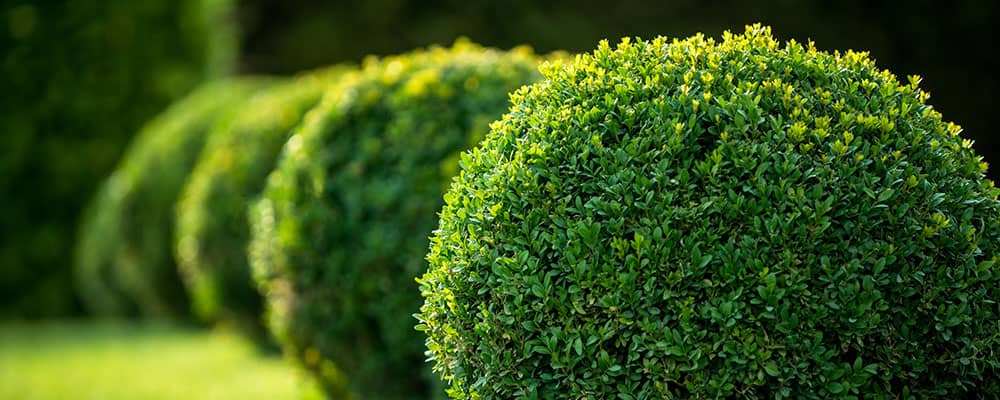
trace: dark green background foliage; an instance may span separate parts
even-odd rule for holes
[[[535,55],[523,49],[505,53],[460,41],[451,49],[437,47],[400,56],[367,60],[359,72],[347,74],[308,117],[286,145],[285,151],[254,213],[251,262],[264,291],[269,293],[272,327],[289,352],[320,376],[329,391],[339,391],[341,379],[346,378],[350,390],[366,399],[431,398],[430,367],[424,361],[422,337],[414,332],[412,314],[419,310],[420,298],[414,279],[424,270],[428,233],[433,229],[444,189],[456,170],[458,154],[483,138],[490,122],[507,110],[509,92],[538,78]],[[345,374],[338,376],[333,365]]]
[[[902,75],[919,74],[925,78],[922,86],[933,94],[935,108],[964,126],[967,136],[976,140],[976,148],[988,161],[1000,160],[1000,136],[996,136],[994,127],[1000,125],[1000,113],[993,112],[1000,83],[994,71],[1000,70],[1000,53],[987,50],[995,47],[995,23],[1000,17],[1000,2],[989,0],[957,0],[946,3],[930,0],[756,0],[678,0],[658,1],[636,0],[513,0],[500,2],[487,0],[372,0],[361,2],[334,2],[323,0],[240,0],[244,69],[265,72],[288,72],[344,60],[355,60],[369,54],[392,54],[433,43],[446,43],[461,34],[486,45],[504,47],[527,43],[539,51],[564,50],[575,52],[589,51],[599,39],[633,36],[648,38],[656,36],[685,37],[698,32],[719,32],[756,22],[770,23],[783,38],[814,39],[822,49],[853,49],[870,51],[879,64]],[[320,50],[311,47],[317,37],[328,38]]]
[[[260,193],[283,145],[294,127],[298,125],[305,113],[318,103],[322,95],[343,71],[344,67],[334,67],[309,73],[288,82],[258,93],[239,106],[233,118],[210,134],[206,147],[189,178],[178,202],[175,234],[176,259],[192,301],[195,314],[204,320],[227,320],[260,337],[266,336],[259,317],[263,314],[263,303],[252,281],[247,256],[247,246],[250,236],[247,209],[250,201]]]
[[[205,78],[227,71],[237,43],[225,18],[231,8],[227,0],[144,1],[123,0],[96,1],[9,1],[0,6],[4,30],[0,34],[0,94],[0,194],[0,300],[0,316],[36,316],[76,312],[79,306],[72,295],[71,252],[76,220],[99,180],[108,174],[128,139],[150,117]]]
[[[159,317],[182,317],[189,314],[187,297],[178,276],[172,252],[174,206],[183,184],[191,171],[211,128],[225,121],[231,109],[269,81],[260,79],[245,78],[219,81],[205,85],[175,104],[145,126],[124,156],[120,165],[103,186],[81,232],[78,267],[81,294],[95,313],[120,313],[136,308],[144,315]],[[127,296],[123,299],[113,295],[120,292]]]
[[[717,42],[698,36],[678,42],[624,40],[615,50],[604,44],[573,62],[544,69],[545,80],[513,96],[514,106],[477,149],[461,157],[462,172],[448,193],[429,256],[430,270],[420,281],[426,301],[419,317],[439,373],[452,381],[453,398],[669,398],[966,398],[1000,391],[1000,272],[995,264],[1000,238],[998,191],[983,175],[986,167],[952,125],[927,105],[914,77],[903,85],[860,53],[828,54],[794,42],[782,45],[772,39],[768,29],[757,26]]]

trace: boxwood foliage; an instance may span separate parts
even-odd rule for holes
[[[557,398],[878,398],[966,398],[1000,391],[1000,272],[995,265],[1000,237],[998,191],[983,175],[986,167],[954,124],[942,121],[913,76],[903,84],[860,52],[829,53],[792,41],[780,45],[767,28],[754,24],[742,34],[725,33],[719,42],[699,35],[683,40],[622,40],[615,49],[603,41],[593,53],[542,69],[546,79],[513,95],[514,107],[491,130],[480,147],[461,156],[461,172],[448,191],[429,255],[430,269],[419,281],[425,302],[418,317],[438,373],[451,383],[450,395],[456,399]]]
[[[412,316],[422,303],[414,279],[426,268],[423,258],[447,182],[456,171],[458,154],[483,138],[490,123],[507,109],[509,92],[538,78],[537,58],[527,48],[504,52],[461,41],[450,48],[434,47],[399,56],[366,60],[361,70],[345,75],[290,138],[260,200],[254,208],[251,259],[255,275],[268,297],[272,329],[289,353],[318,376],[330,393],[345,391],[371,399],[426,398],[444,389],[432,390],[430,366],[425,360],[421,335],[413,330]]]
[[[306,112],[316,105],[325,91],[343,71],[344,67],[333,67],[307,74],[256,94],[241,105],[232,118],[209,135],[208,142],[183,190],[178,203],[175,233],[176,259],[192,301],[193,310],[198,317],[211,321],[220,320],[232,323],[253,336],[263,338],[267,336],[262,321],[263,303],[251,279],[247,250],[250,235],[247,208],[251,200],[259,195],[285,141]]]
[[[211,128],[225,118],[229,110],[259,88],[268,84],[269,80],[254,78],[224,80],[204,85],[173,105],[146,125],[126,152],[120,165],[103,185],[81,229],[80,244],[77,250],[77,275],[81,294],[88,306],[98,315],[119,314],[136,308],[141,314],[156,317],[182,317],[189,314],[188,302],[175,266],[172,249],[173,208],[182,185],[189,174]],[[114,293],[123,293],[125,297],[117,297]]]
[[[231,0],[98,0],[86,2],[57,0],[49,1],[4,1],[0,6],[5,31],[0,37],[3,58],[0,62],[0,176],[0,296],[0,316],[11,317],[65,316],[80,312],[80,305],[73,293],[72,252],[78,221],[100,181],[110,173],[130,137],[149,119],[203,81],[226,74],[233,64],[237,47]]]

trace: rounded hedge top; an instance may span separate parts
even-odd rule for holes
[[[1000,241],[998,190],[983,175],[986,167],[954,124],[942,122],[913,77],[903,85],[860,52],[828,53],[791,41],[781,46],[765,27],[751,26],[741,35],[725,34],[720,42],[699,35],[685,40],[622,41],[614,50],[604,41],[594,53],[542,69],[546,79],[513,95],[513,109],[492,127],[482,146],[462,156],[462,171],[449,190],[429,255],[430,269],[420,280],[425,302],[418,317],[438,373],[450,382],[453,398],[833,398],[954,398],[1000,391],[1000,272],[994,264]]]
[[[263,312],[262,301],[251,279],[247,250],[250,234],[246,207],[263,189],[268,174],[273,169],[282,146],[305,113],[317,104],[328,88],[343,71],[344,67],[333,67],[305,74],[293,80],[259,92],[241,104],[229,120],[210,133],[205,148],[187,182],[178,202],[175,235],[177,262],[192,300],[193,309],[198,317],[208,320],[227,320],[258,336],[265,336],[259,320]]]
[[[133,303],[145,315],[160,317],[176,317],[189,315],[188,301],[178,275],[172,252],[173,209],[181,188],[189,174],[210,130],[228,115],[228,111],[255,91],[268,84],[269,80],[256,78],[226,79],[202,86],[145,125],[125,154],[117,170],[107,179],[96,199],[81,233],[77,264],[82,297],[99,314],[128,311]],[[117,291],[125,293],[127,300],[108,295]]]
[[[254,212],[251,263],[269,299],[272,327],[286,348],[307,367],[317,372],[329,392],[340,391],[344,373],[351,392],[369,399],[430,397],[429,365],[424,360],[421,336],[412,329],[412,314],[419,310],[420,298],[414,279],[426,268],[423,259],[444,189],[457,168],[457,154],[481,140],[491,122],[507,109],[509,92],[538,78],[536,57],[528,50],[502,52],[461,41],[451,48],[437,48],[381,59],[369,59],[359,71],[344,75],[286,144],[283,156]]]

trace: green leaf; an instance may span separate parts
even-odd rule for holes
[[[776,363],[772,360],[773,361],[767,361],[764,365],[764,369],[766,373],[770,376],[775,377],[779,376],[780,373]]]

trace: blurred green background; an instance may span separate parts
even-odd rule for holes
[[[235,21],[231,19],[232,6],[228,0],[107,0],[80,2],[47,0],[39,2],[3,1],[4,28],[0,35],[0,94],[0,245],[0,316],[33,317],[80,314],[81,308],[73,290],[69,260],[80,213],[100,180],[106,177],[140,125],[199,83],[231,71],[236,49]]]
[[[1000,5],[992,0],[959,0],[945,3],[927,0],[843,1],[800,0],[748,1],[698,0],[648,1],[598,1],[372,0],[360,2],[311,0],[33,0],[1,0],[0,5],[0,181],[0,321],[87,317],[73,284],[72,257],[82,213],[142,125],[199,84],[229,75],[284,75],[343,62],[358,63],[366,56],[396,54],[432,44],[450,44],[460,35],[487,46],[506,48],[526,43],[540,53],[563,49],[571,53],[591,50],[601,38],[616,41],[622,36],[685,37],[700,31],[715,37],[723,30],[740,31],[745,24],[759,22],[772,26],[778,39],[814,40],[819,49],[868,50],[879,65],[900,75],[919,74],[935,108],[965,128],[964,135],[976,141],[975,150],[989,162],[1000,161],[1000,139],[990,128],[1000,122],[1000,113],[994,112],[993,98],[998,89],[994,26]],[[32,326],[0,324],[0,388],[12,376],[11,365],[25,365],[12,347],[59,345],[56,335],[37,334]],[[111,336],[147,347],[144,331],[114,327]],[[157,343],[184,341],[188,332],[154,330]],[[232,361],[242,345],[233,345],[216,357]],[[19,342],[15,337],[37,336],[41,342]],[[19,392],[0,392],[0,398],[21,398]],[[63,324],[45,332],[71,332]],[[987,173],[995,180],[1000,174],[995,167]],[[212,336],[195,339],[211,343]]]
[[[151,1],[103,0],[90,2],[5,0],[2,7],[4,27],[0,40],[3,57],[0,84],[0,192],[0,315],[10,317],[79,316],[83,310],[72,289],[69,262],[77,222],[83,209],[141,124],[197,83],[226,72],[284,74],[345,61],[357,62],[369,54],[388,55],[465,36],[484,45],[505,48],[526,43],[542,53],[560,49],[572,52],[587,51],[603,38],[671,36],[684,37],[700,31],[711,35],[757,21],[771,25],[779,38],[813,39],[821,49],[868,49],[879,64],[901,76],[919,73],[936,109],[965,128],[965,135],[976,141],[975,149],[989,161],[1000,159],[997,139],[991,128],[1000,118],[992,109],[998,67],[993,26],[999,6],[994,1],[964,0],[946,4],[927,0],[905,1],[744,1],[698,0],[650,1],[435,1],[376,0],[361,2],[336,2],[317,0],[215,0]]]

